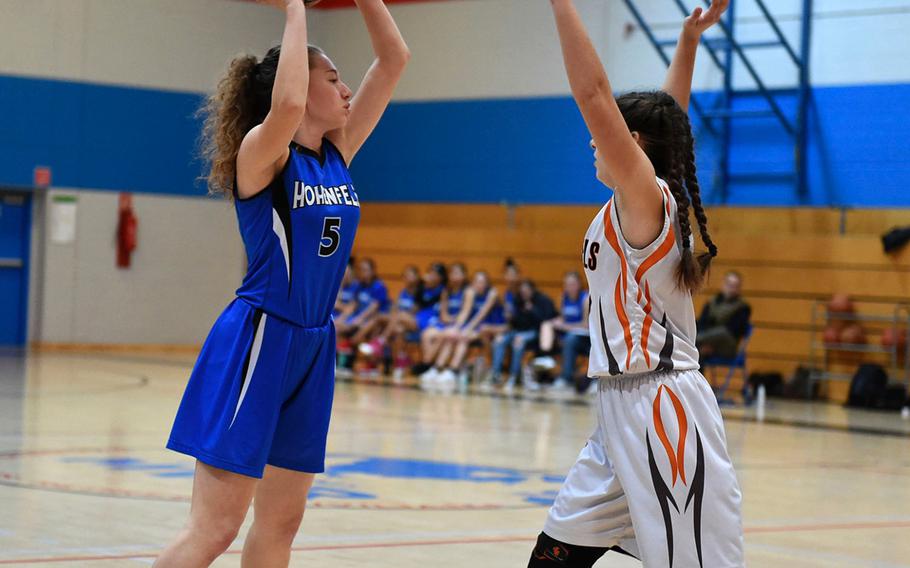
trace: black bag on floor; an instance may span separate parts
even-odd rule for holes
[[[803,366],[798,366],[793,375],[783,388],[783,396],[787,398],[798,399],[804,399],[809,398],[814,399],[818,398],[819,390],[819,382],[811,380],[814,370]]]
[[[770,372],[764,373],[758,372],[754,372],[749,375],[748,382],[751,388],[751,393],[757,393],[759,385],[764,385],[767,396],[772,397],[778,397],[784,395],[784,389],[783,378],[781,374],[776,372]]]
[[[892,384],[886,386],[880,397],[876,402],[876,408],[884,410],[900,410],[908,403],[907,391],[906,386],[902,384]]]
[[[847,406],[862,408],[874,408],[885,393],[888,381],[887,373],[882,366],[874,364],[861,364],[857,370],[851,382]]]

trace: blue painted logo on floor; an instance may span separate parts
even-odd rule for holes
[[[365,501],[383,499],[419,507],[423,505],[413,500],[413,481],[430,483],[445,482],[445,492],[437,492],[431,488],[435,495],[465,506],[481,506],[550,505],[564,478],[539,472],[512,468],[427,460],[342,454],[327,456],[327,467],[325,473],[318,476],[309,499]],[[80,456],[61,458],[66,464],[101,467],[109,471],[140,474],[164,480],[169,479],[192,478],[194,471],[192,463],[177,461],[154,461],[135,456]]]

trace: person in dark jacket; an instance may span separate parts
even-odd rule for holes
[[[725,275],[721,292],[705,305],[697,322],[697,330],[696,345],[702,359],[713,356],[732,358],[736,356],[740,342],[747,333],[751,315],[751,306],[741,298],[742,279],[740,274],[731,270]]]
[[[508,375],[503,383],[503,388],[506,392],[513,390],[522,368],[523,355],[537,341],[539,329],[542,323],[559,316],[554,304],[550,298],[538,290],[531,280],[525,278],[520,285],[518,298],[516,298],[514,310],[508,322],[508,330],[496,338],[493,345],[492,376],[493,382],[500,384],[507,350],[511,349],[511,359]]]

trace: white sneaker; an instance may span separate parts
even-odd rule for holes
[[[515,377],[509,376],[503,385],[502,388],[503,393],[510,394],[514,393],[516,380]]]
[[[532,361],[532,365],[535,370],[540,371],[549,371],[553,369],[557,366],[557,362],[553,357],[549,356],[542,356],[536,358]]]
[[[541,384],[535,380],[526,377],[524,380],[524,390],[531,392],[536,392],[541,390]]]
[[[586,391],[586,394],[591,395],[595,395],[598,391],[599,383],[599,379],[593,379]]]
[[[451,392],[455,390],[457,378],[456,374],[450,369],[446,369],[436,375],[435,380],[435,385],[436,389],[446,392]]]
[[[551,389],[557,391],[564,391],[570,389],[571,387],[570,383],[562,377],[558,377],[552,384]]]
[[[430,369],[421,374],[419,378],[420,386],[421,390],[433,390],[436,384],[437,379],[439,375],[439,371],[434,368],[430,368]]]

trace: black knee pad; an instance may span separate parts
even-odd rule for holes
[[[556,567],[575,568],[590,568],[607,552],[608,548],[590,547],[568,544],[556,540],[544,533],[540,533],[527,568],[552,568]]]

